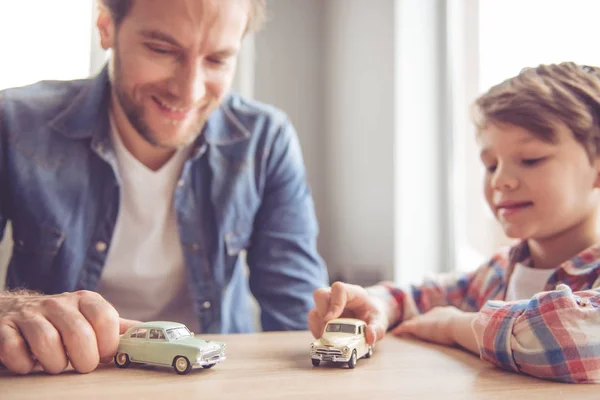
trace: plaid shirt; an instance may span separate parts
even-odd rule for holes
[[[436,306],[454,306],[466,312],[478,312],[472,326],[479,348],[481,358],[505,369],[547,379],[573,383],[577,382],[600,383],[600,244],[588,248],[570,260],[565,262],[551,275],[543,291],[526,300],[511,302],[505,302],[507,284],[516,263],[523,262],[530,256],[526,241],[516,246],[498,251],[489,261],[473,272],[459,275],[445,275],[430,279],[420,286],[413,286],[404,290],[385,283],[367,289],[374,295],[384,297],[390,306],[388,310],[392,327],[419,314],[424,313]]]

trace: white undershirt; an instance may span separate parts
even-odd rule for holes
[[[550,277],[555,271],[555,269],[535,269],[520,263],[517,263],[510,278],[506,294],[506,301],[515,301],[529,299],[534,295],[545,290],[545,287]]]
[[[157,171],[152,171],[131,155],[122,142],[113,123],[111,136],[117,160],[119,175],[121,179],[120,194],[120,207],[106,262],[97,291],[113,304],[122,317],[144,321],[163,320],[183,323],[194,332],[200,332],[199,322],[194,312],[192,299],[189,291],[182,248],[177,226],[176,213],[173,201],[175,187],[189,152],[183,149],[176,152],[170,160]]]

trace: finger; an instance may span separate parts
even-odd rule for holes
[[[141,323],[141,321],[133,320],[129,319],[119,318],[119,334],[124,334],[128,329],[137,324]]]
[[[407,334],[411,334],[415,335],[417,333],[418,329],[418,322],[416,319],[412,320],[411,320],[404,322],[392,330],[392,334],[397,335]]]
[[[29,373],[33,370],[35,363],[31,356],[26,343],[18,330],[8,325],[2,325],[0,328],[0,362],[9,370],[14,373],[24,375]]]
[[[131,320],[129,319],[119,318],[119,335],[123,334],[131,327],[137,324],[141,323],[141,321]],[[106,354],[100,357],[100,363],[106,364],[107,363],[111,363],[117,351],[118,346],[114,350],[114,352]]]
[[[331,287],[331,291],[329,304],[329,308],[324,318],[327,321],[340,317],[346,306],[348,296],[347,292],[350,285],[340,282],[335,282]]]
[[[325,319],[325,317],[329,311],[331,294],[331,288],[318,288],[313,294],[313,298],[315,302],[315,307],[317,313],[321,319]]]
[[[381,339],[385,336],[386,331],[386,327],[384,323],[378,320],[375,320],[367,325],[366,338],[368,344],[372,344]]]
[[[308,315],[308,323],[309,329],[314,337],[318,339],[322,336],[324,328],[324,322],[319,314],[316,309],[312,309]]]
[[[49,297],[42,300],[42,309],[47,319],[53,324],[60,334],[67,352],[68,359],[75,370],[81,373],[87,373],[93,371],[97,366],[99,362],[99,356],[96,335],[93,328],[77,307],[76,304],[70,304],[66,301],[57,297]],[[72,303],[77,303],[75,299]]]
[[[331,288],[330,312],[325,319],[327,321],[331,319],[338,318],[344,311],[348,311],[356,315],[368,315],[373,312],[375,307],[370,302],[370,297],[366,290],[362,287],[357,285],[348,284],[340,282],[335,282]]]
[[[118,313],[113,306],[97,293],[88,291],[81,291],[76,293],[79,300],[79,310],[91,326],[95,334],[98,356],[102,359],[110,358],[116,354],[119,342],[120,322]]]
[[[60,334],[52,324],[47,319],[40,315],[16,321],[17,325],[29,347],[30,351],[35,357],[45,372],[51,374],[57,374],[65,370],[68,365],[67,357]]]

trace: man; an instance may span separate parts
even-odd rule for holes
[[[106,69],[92,80],[44,83],[0,92],[0,229],[11,220],[15,245],[7,276],[8,292],[0,295],[0,361],[14,373],[29,373],[37,361],[48,374],[62,372],[69,363],[79,372],[90,372],[102,361],[109,361],[116,351],[119,334],[134,322],[122,318],[178,320],[201,332],[246,332],[254,330],[248,286],[260,305],[262,327],[266,330],[305,329],[314,290],[327,284],[326,271],[316,249],[317,224],[296,133],[285,115],[272,107],[248,101],[229,91],[242,39],[247,32],[256,29],[264,12],[264,0],[103,0],[97,23],[103,48],[112,50],[112,57]],[[247,281],[240,254],[246,248],[250,273]]]

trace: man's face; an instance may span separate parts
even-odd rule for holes
[[[199,134],[208,117],[217,107],[231,86],[241,42],[248,22],[248,0],[137,0],[117,30],[110,20],[108,29],[104,29],[99,25],[103,46],[113,48],[112,81],[115,97],[114,107],[120,108],[133,128],[148,142],[156,147],[173,149],[192,142]]]
[[[572,132],[565,126],[558,126],[556,130],[556,141],[551,143],[541,140],[526,130],[517,126],[489,124],[481,133],[478,138],[482,148],[481,159],[486,169],[484,188],[487,202],[508,237],[524,239],[542,239],[549,238],[578,226],[583,226],[587,219],[592,218],[597,207],[599,166],[598,159],[591,163],[584,148],[574,137]]]

